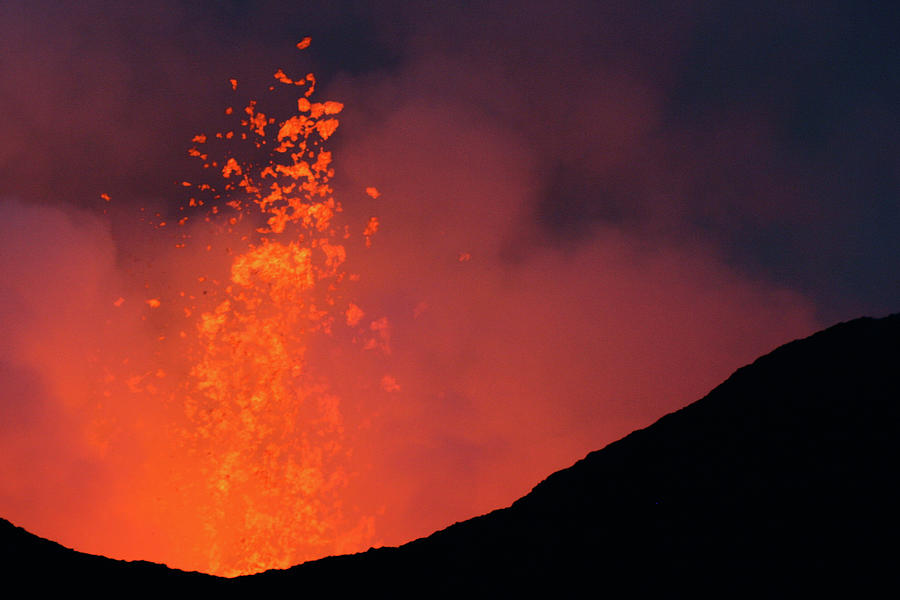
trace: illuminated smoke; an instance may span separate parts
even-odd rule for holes
[[[606,226],[556,248],[532,222],[545,164],[507,124],[491,117],[492,106],[527,96],[484,87],[471,73],[490,66],[470,64],[451,80],[424,61],[406,72],[386,114],[331,153],[322,147],[345,113],[338,102],[316,102],[307,93],[316,79],[277,71],[272,105],[245,100],[242,79],[222,80],[234,99],[225,114],[235,125],[216,134],[185,133],[190,155],[207,175],[182,182],[185,203],[177,208],[145,207],[141,222],[114,239],[98,216],[6,201],[0,238],[3,400],[0,514],[33,531],[85,551],[225,574],[245,573],[381,543],[396,544],[513,501],[550,472],[698,397],[743,362],[816,327],[807,299],[735,273],[710,248]],[[604,81],[601,107],[578,104],[571,128],[591,127],[617,161],[638,160],[634,147],[644,121],[645,94]],[[540,77],[548,105],[572,107],[567,87]],[[133,211],[132,201],[112,196],[97,203],[120,220]],[[339,195],[332,193],[332,161],[349,174]],[[386,92],[361,84],[352,94],[358,104]],[[546,110],[529,124],[556,123],[571,112]],[[294,91],[286,107],[276,101],[287,90]]]

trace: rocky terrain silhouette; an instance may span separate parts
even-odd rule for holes
[[[895,488],[900,390],[900,320],[899,314],[880,319],[859,318],[785,345],[742,368],[700,400],[583,458],[571,467],[553,474],[513,505],[455,525],[405,545],[313,561],[287,569],[228,580],[147,563],[117,561],[71,551],[0,520],[0,571],[7,588],[23,583],[34,590],[58,588],[112,594],[152,591],[179,594],[206,592],[220,596],[268,594],[386,594],[431,596],[488,595],[541,590],[563,595],[645,595],[738,597],[751,594],[784,597],[845,589],[857,592],[895,583],[898,495]]]

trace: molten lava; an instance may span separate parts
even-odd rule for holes
[[[212,252],[215,245],[225,245],[230,264],[226,274],[195,273],[198,289],[151,293],[146,310],[167,311],[156,322],[160,349],[154,354],[168,366],[146,365],[141,374],[115,375],[115,367],[107,368],[106,395],[134,402],[162,404],[168,412],[167,425],[132,489],[124,491],[136,519],[152,520],[162,536],[179,543],[164,556],[130,556],[163,560],[173,566],[230,576],[279,568],[342,551],[362,549],[371,539],[373,517],[344,509],[341,493],[352,477],[341,402],[321,376],[310,371],[304,357],[312,336],[330,336],[333,327],[355,327],[365,348],[384,347],[386,319],[365,323],[363,310],[345,298],[341,286],[350,279],[344,269],[347,253],[344,243],[352,234],[349,225],[339,229],[334,222],[342,209],[330,188],[332,154],[321,146],[337,130],[342,103],[310,101],[316,81],[312,73],[295,80],[279,69],[274,76],[281,84],[303,90],[294,115],[277,119],[261,111],[254,99],[241,111],[225,111],[241,122],[233,131],[194,136],[189,155],[200,160],[216,180],[181,185],[198,191],[183,207],[177,248],[188,253]],[[358,230],[369,246],[379,224],[373,217]],[[214,237],[190,228],[194,220],[217,232]],[[155,227],[166,225],[161,215]]]

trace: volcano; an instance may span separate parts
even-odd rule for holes
[[[777,597],[848,587],[855,590],[889,582],[896,561],[891,549],[898,536],[896,474],[900,389],[900,313],[881,319],[863,318],[833,326],[808,338],[789,343],[743,367],[700,400],[583,458],[571,467],[553,474],[509,507],[452,526],[402,546],[322,559],[280,570],[229,579],[179,571],[151,563],[118,561],[75,552],[0,520],[0,560],[5,586],[54,587],[116,593],[151,589],[175,592],[209,591],[217,594],[314,593],[488,594],[530,589],[585,590],[597,595],[616,590],[643,594],[739,596],[751,591]]]

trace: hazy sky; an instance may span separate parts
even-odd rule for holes
[[[341,389],[349,431],[357,421],[356,449],[367,457],[353,501],[375,506],[375,542],[396,543],[513,501],[550,472],[700,396],[741,365],[784,342],[838,321],[900,309],[900,11],[894,3],[824,2],[303,2],[12,2],[0,3],[0,406],[0,438],[8,449],[0,467],[0,516],[18,514],[23,524],[80,540],[76,524],[52,524],[53,494],[95,498],[109,489],[77,474],[107,468],[89,453],[59,462],[78,442],[78,420],[64,402],[86,339],[102,348],[142,347],[94,334],[112,302],[146,271],[188,270],[187,261],[163,253],[133,219],[141,207],[172,216],[186,197],[177,183],[194,175],[186,155],[192,136],[220,128],[234,77],[243,89],[266,89],[276,69],[318,75],[317,97],[344,102],[341,128],[333,140],[336,195],[351,215],[377,215],[382,226],[372,248],[354,256],[359,307],[391,324],[389,371],[401,388],[372,404]],[[112,196],[114,209],[102,215],[101,192]],[[306,35],[313,44],[301,54],[294,45]],[[367,185],[382,191],[377,201],[361,193]]]
[[[278,2],[159,2],[142,6],[112,2],[5,2],[2,8],[2,123],[0,155],[4,193],[30,201],[83,203],[100,189],[152,197],[169,195],[186,133],[209,122],[226,91],[227,77],[266,78],[272,64],[289,66],[296,37],[310,34],[316,45],[308,57],[328,92],[348,102],[354,118],[345,122],[358,138],[414,103],[466,113],[465,125],[491,126],[533,158],[527,218],[540,225],[541,245],[578,242],[607,227],[626,229],[652,240],[679,238],[700,241],[740,272],[801,292],[812,300],[823,321],[896,311],[900,294],[897,184],[898,71],[897,10],[892,3],[806,2],[629,2],[540,3]]]

